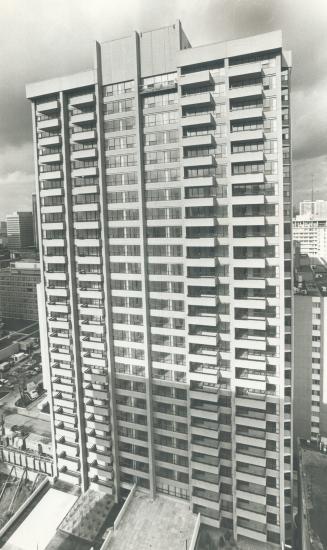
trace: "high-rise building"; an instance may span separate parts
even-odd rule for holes
[[[33,228],[33,219],[32,212],[15,212],[12,214],[6,216],[7,228],[7,233],[8,245],[9,249],[19,249],[28,247],[32,247],[34,245]]]
[[[294,408],[294,445],[299,437],[321,444],[327,448],[327,355],[325,351],[327,344],[327,265],[317,263],[312,265],[308,256],[302,256],[296,269],[295,278],[294,317],[294,363],[296,367],[296,375],[294,379],[294,394],[293,398]]]
[[[27,85],[27,96],[32,102],[37,183],[42,241],[40,248],[47,326],[44,360],[48,361],[51,379],[51,403],[57,477],[86,489],[91,486],[110,492],[116,497],[135,483],[153,496],[162,492],[188,501],[206,524],[232,529],[239,543],[246,537],[260,548],[280,547],[291,538],[292,437],[291,412],[291,318],[292,290],[291,247],[291,185],[289,87],[290,53],[283,50],[281,32],[192,48],[179,22],[172,26],[96,45],[96,62],[92,71]]]

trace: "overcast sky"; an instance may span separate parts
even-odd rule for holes
[[[316,198],[327,198],[327,0],[95,0],[0,0],[0,218],[15,209],[31,209],[31,194],[34,188],[31,117],[30,106],[24,95],[26,83],[92,68],[94,40],[105,41],[128,34],[133,30],[145,30],[171,24],[180,18],[192,46],[282,29],[285,47],[293,51],[292,110],[294,177],[294,199],[311,198],[311,180],[314,175]]]

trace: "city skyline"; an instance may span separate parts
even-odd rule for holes
[[[85,1],[76,2],[71,0],[69,11],[63,1],[56,2],[56,11],[46,10],[40,0],[33,0],[26,8],[20,1],[2,1],[2,28],[3,46],[0,56],[2,79],[0,94],[4,113],[0,133],[0,191],[1,195],[0,218],[13,211],[30,209],[31,198],[35,185],[30,116],[30,108],[24,96],[24,86],[26,82],[77,72],[85,67],[92,67],[92,44],[96,39],[102,42],[114,37],[125,36],[135,27],[144,31],[166,25],[179,18],[183,20],[184,27],[192,39],[192,46],[282,29],[285,46],[293,50],[295,70],[293,74],[292,107],[293,116],[294,202],[310,197],[312,174],[315,182],[315,198],[327,199],[324,189],[326,184],[327,164],[326,151],[327,135],[321,114],[326,107],[325,93],[326,77],[321,69],[325,62],[327,49],[325,27],[327,12],[326,4],[319,0],[313,6],[304,2],[250,0],[246,2],[232,1],[193,1],[191,11],[188,2],[183,0],[173,3],[157,1],[155,6],[146,1],[135,2],[123,1],[113,11],[107,2],[98,1],[91,6]],[[301,40],[305,31],[306,41]],[[30,31],[33,25],[33,37]]]

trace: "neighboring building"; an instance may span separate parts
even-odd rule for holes
[[[304,442],[299,442],[298,457],[298,503],[297,526],[297,538],[295,548],[301,548],[301,550],[325,550],[327,546],[326,514],[327,504],[327,456],[312,445],[309,445]]]
[[[0,221],[0,248],[6,248],[8,243],[7,234],[7,225],[6,221]]]
[[[10,264],[10,253],[8,249],[6,248],[1,248],[0,246],[0,270],[3,268],[8,267]]]
[[[294,321],[294,408],[293,412],[294,432],[294,442],[300,437],[321,443],[327,447],[327,355],[325,351],[327,347],[327,265],[311,264],[309,256],[301,256],[295,272]]]
[[[299,214],[302,216],[312,216],[318,218],[327,218],[327,201],[323,200],[317,200],[313,201],[309,200],[304,200],[299,203]]]
[[[37,290],[36,286],[40,281],[40,264],[26,261],[19,262],[12,262],[9,267],[0,270],[0,313],[3,318],[13,318],[31,320],[38,320]]]
[[[327,259],[327,219],[316,218],[308,217],[308,215],[298,215],[293,220],[293,239],[299,243],[300,247],[301,253],[313,257]]]
[[[8,245],[9,249],[18,249],[32,246],[34,245],[33,226],[33,219],[32,212],[15,212],[12,214],[6,216]]]
[[[37,196],[43,241],[40,250],[47,323],[43,359],[49,367],[51,383],[50,404],[55,442],[55,461],[58,478],[81,486],[84,492],[90,486],[112,493],[115,499],[135,483],[153,497],[159,492],[190,501],[193,512],[200,513],[203,523],[232,529],[240,545],[246,538],[261,548],[280,547],[291,540],[292,510],[291,342],[292,286],[291,251],[291,183],[289,89],[290,53],[283,50],[280,32],[192,48],[179,24],[96,45],[96,67],[90,71],[26,86],[32,106],[38,187]]]
[[[34,245],[37,250],[38,250],[39,246],[38,225],[37,203],[36,193],[32,193],[32,206],[33,226]]]
[[[311,257],[322,258],[327,260],[327,201],[318,200],[316,201],[302,201],[299,205],[299,214],[293,218],[293,239],[299,242],[301,253],[309,255]]]

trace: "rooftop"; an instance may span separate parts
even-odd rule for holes
[[[45,550],[53,537],[55,536],[57,528],[65,515],[77,499],[75,495],[66,493],[52,488],[50,488],[38,503],[14,532],[8,541],[5,546],[6,550]],[[84,550],[82,546],[80,550]]]
[[[114,533],[109,543],[108,550],[180,550],[186,548],[186,540],[189,547],[196,521],[196,516],[190,511],[188,502],[178,501],[170,497],[162,496],[158,496],[154,501],[149,498],[149,496],[137,491],[134,495],[118,528]]]
[[[112,498],[109,494],[93,490],[89,488],[86,493],[82,494],[69,511],[62,522],[59,527],[60,531],[77,537],[91,543],[96,539],[103,527],[111,511],[114,506],[114,502]]]
[[[314,296],[327,296],[327,266],[325,262],[316,258],[312,258],[305,254],[299,254],[295,253],[294,270],[295,270],[294,283],[294,288],[295,294]]]
[[[302,499],[305,507],[304,514],[309,532],[311,546],[311,550],[318,550],[322,549],[321,543],[323,544],[323,548],[327,548],[327,525],[326,521],[327,499],[327,455],[314,448],[302,446],[299,453],[300,461],[300,470],[302,489]]]

